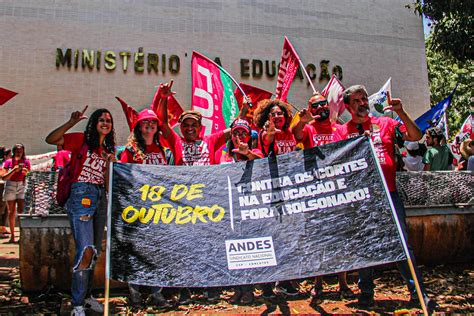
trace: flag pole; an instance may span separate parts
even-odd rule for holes
[[[374,157],[376,162],[375,164],[377,168],[385,190],[384,191],[388,199],[393,218],[395,222],[402,245],[404,251],[407,259],[408,266],[414,282],[417,293],[418,298],[424,314],[425,316],[429,316],[428,310],[424,300],[419,281],[416,274],[412,259],[409,252],[407,244],[405,239],[405,235],[403,231],[391,197],[388,193],[388,187],[384,176],[378,159],[376,153],[371,137],[364,136],[368,138],[373,157]]]
[[[110,162],[109,172],[108,187],[109,190],[107,208],[107,233],[106,252],[106,256],[105,277],[106,275],[105,284],[105,294],[104,311],[104,315],[109,315],[109,305],[110,283],[110,254],[111,232],[111,224],[112,202],[112,191],[113,169],[114,163]]]

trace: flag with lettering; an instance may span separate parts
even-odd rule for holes
[[[238,108],[233,91],[232,81],[225,71],[213,61],[198,52],[193,51],[192,58],[192,109],[202,114],[202,123],[204,131],[204,135],[208,135],[225,129],[230,126],[231,121],[238,114]]]
[[[294,48],[286,36],[285,37],[284,43],[278,74],[277,83],[275,95],[277,99],[280,99],[286,102],[288,93],[298,68],[300,59]]]
[[[3,105],[12,98],[18,94],[18,93],[11,91],[7,89],[3,88],[0,87],[0,106]]]
[[[331,122],[337,122],[339,116],[343,113],[345,109],[345,105],[343,99],[343,93],[345,89],[343,85],[335,75],[332,75],[331,79],[321,93],[325,97],[327,98],[328,103],[330,110],[330,118]]]
[[[259,102],[266,99],[271,99],[272,93],[266,90],[247,84],[243,83],[239,83],[239,85],[246,95],[250,97],[253,106],[249,110],[246,116],[247,121],[249,122],[254,130],[259,130],[253,123],[253,114]],[[237,88],[234,92],[235,97],[238,104],[239,109],[241,109],[243,101],[243,96],[241,91]]]

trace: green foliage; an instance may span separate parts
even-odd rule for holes
[[[441,52],[462,62],[474,59],[474,51],[473,47],[474,39],[474,1],[470,0],[412,0],[412,4],[406,6],[412,8],[416,13],[426,15],[432,22],[432,28],[431,33],[432,39],[427,47],[437,52]]]
[[[448,96],[457,84],[459,85],[455,93],[450,106],[447,111],[450,134],[452,137],[459,130],[463,122],[471,110],[474,87],[474,64],[473,59],[461,62],[453,57],[447,55],[434,49],[432,43],[435,37],[431,33],[426,42],[426,50],[431,101],[433,106]]]

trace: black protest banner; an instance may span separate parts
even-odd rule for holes
[[[199,287],[204,286],[221,286],[258,283],[301,278],[357,269],[406,259],[375,158],[367,138],[362,137],[266,159],[216,166],[175,167],[132,164],[113,164],[111,236],[111,279],[146,285]]]

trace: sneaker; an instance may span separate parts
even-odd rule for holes
[[[71,312],[71,316],[86,316],[85,311],[83,306],[74,306],[74,307]]]
[[[209,302],[214,303],[220,300],[220,293],[218,289],[216,288],[209,288],[204,292],[204,296]]]
[[[289,296],[295,296],[299,294],[299,291],[288,281],[284,282],[278,282],[275,288],[275,291],[278,293],[282,293]]]
[[[339,290],[340,297],[343,299],[351,300],[356,298],[356,296],[352,290],[348,287],[341,287]]]
[[[184,305],[191,303],[191,295],[189,289],[185,288],[184,288],[180,290],[179,301],[178,299],[179,304]]]
[[[375,303],[373,295],[365,294],[361,293],[358,299],[358,305],[362,307],[371,307],[375,305]]]
[[[104,308],[103,304],[98,301],[93,297],[92,296],[86,299],[85,300],[85,305],[84,303],[85,308],[90,309],[95,312],[99,313],[103,313],[104,312]]]
[[[255,298],[253,292],[249,291],[245,291],[242,295],[241,300],[240,300],[242,305],[251,305],[254,301]]]
[[[161,292],[157,292],[152,294],[151,294],[149,298],[149,303],[154,306],[160,308],[168,308],[172,306],[170,305]]]
[[[129,305],[131,305],[133,307],[137,307],[141,305],[142,301],[142,296],[140,292],[136,290],[131,287],[129,287],[129,293],[130,291],[129,300]]]
[[[263,286],[262,284],[262,289],[263,293],[262,293],[261,297],[265,299],[272,299],[276,297],[274,291],[273,293],[272,285],[270,284],[264,284]]]

